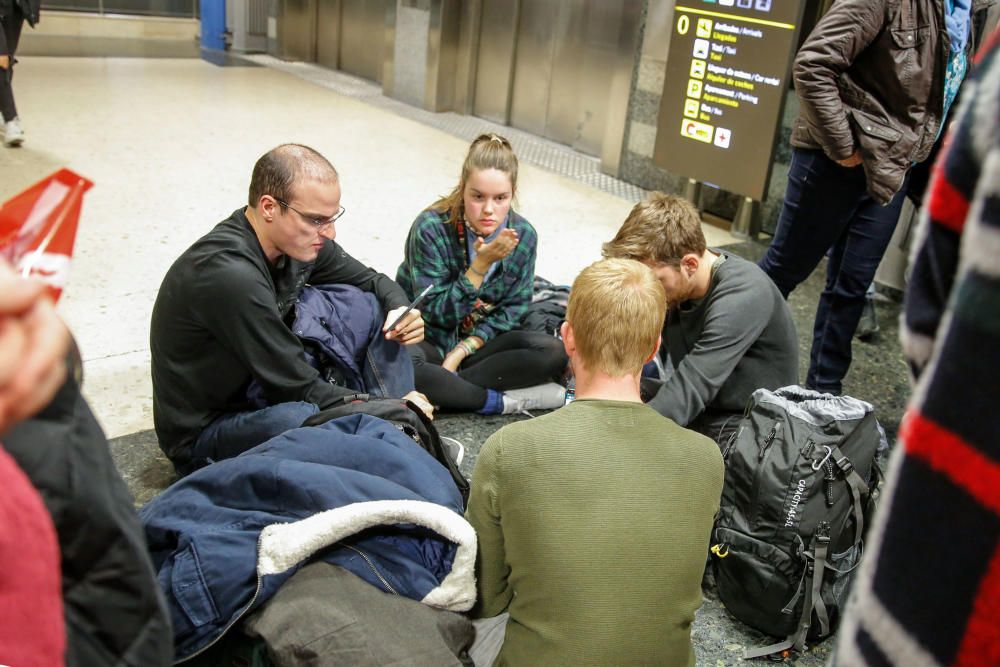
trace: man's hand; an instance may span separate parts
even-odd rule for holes
[[[516,231],[510,228],[505,228],[497,236],[494,240],[488,243],[484,242],[481,237],[477,238],[474,246],[477,254],[490,264],[500,260],[506,257],[515,249],[519,242],[519,238]]]
[[[415,404],[429,419],[433,420],[434,407],[430,402],[425,395],[414,390],[402,397],[402,398]]]
[[[403,320],[390,331],[389,327],[406,309],[405,305],[389,312],[382,329],[387,340],[394,340],[404,345],[411,345],[419,343],[424,340],[424,323],[420,311],[416,309],[411,310]]]
[[[54,307],[42,284],[21,279],[5,264],[0,263],[0,434],[20,421],[33,415],[48,404],[64,381],[67,373],[65,360],[69,344],[69,332],[56,314]]]
[[[861,164],[862,160],[860,152],[856,149],[855,152],[849,157],[843,160],[837,160],[836,162],[841,166],[849,168],[855,167]]]

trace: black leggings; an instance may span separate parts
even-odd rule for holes
[[[414,346],[408,346],[414,365],[416,389],[426,395],[432,404],[446,409],[472,411],[478,410],[484,406],[487,395],[487,388],[501,391],[526,387],[560,379],[568,362],[562,342],[558,339],[545,333],[525,331],[512,331],[501,334],[490,340],[473,355],[464,359],[457,376],[441,367],[443,357],[435,347],[426,341]]]
[[[24,21],[24,16],[15,0],[11,14],[0,19],[0,55],[8,55],[10,62],[6,70],[0,70],[0,112],[5,122],[12,120],[18,116],[14,100],[11,83],[13,74],[14,56],[18,44]]]

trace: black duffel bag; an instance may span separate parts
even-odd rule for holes
[[[315,426],[334,419],[360,413],[370,415],[392,423],[415,441],[437,460],[448,469],[463,499],[463,507],[468,502],[470,487],[469,481],[462,475],[456,462],[449,453],[432,421],[413,403],[404,399],[394,398],[377,398],[361,393],[344,397],[342,401],[309,417],[301,426]]]

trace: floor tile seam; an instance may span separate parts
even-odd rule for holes
[[[256,54],[245,57],[257,63],[292,75],[361,102],[366,103],[454,136],[469,140],[467,135],[481,131],[462,132],[448,125],[462,123],[503,133],[513,144],[522,161],[627,201],[638,201],[647,194],[645,189],[601,172],[599,159],[585,155],[573,149],[511,126],[502,125],[486,119],[449,112],[434,113],[384,95],[376,85],[352,75],[310,63],[286,62],[269,55]],[[554,168],[551,163],[561,159],[573,163],[575,168]],[[533,156],[526,148],[548,153],[541,157]],[[594,176],[599,182],[583,178]],[[452,118],[441,117],[448,113]]]
[[[112,300],[115,300],[146,295],[150,293],[156,293],[160,290],[157,286],[156,288],[148,288],[120,293],[113,293],[106,290],[100,290],[99,294]],[[74,303],[79,299],[74,298]],[[76,293],[74,297],[78,296]]]
[[[110,353],[102,356],[95,356],[93,357],[82,355],[82,359],[84,363],[89,363],[122,357],[138,353],[149,353],[149,347],[144,347],[142,348],[121,352]]]

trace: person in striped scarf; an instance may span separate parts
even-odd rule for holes
[[[979,56],[975,77],[966,84],[959,114],[934,172],[914,253],[903,319],[903,344],[916,384],[900,430],[901,444],[892,455],[882,503],[843,626],[833,665],[971,666],[1000,664],[1000,437],[1000,413],[995,406],[1000,390],[1000,87],[1000,32],[994,32]]]

